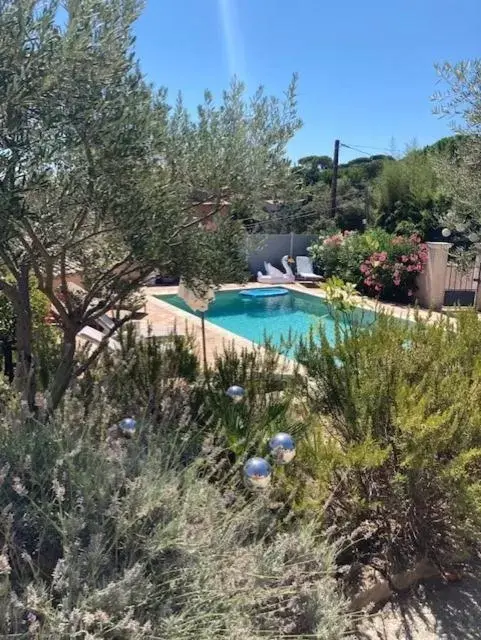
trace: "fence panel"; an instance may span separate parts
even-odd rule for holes
[[[248,268],[252,275],[256,275],[258,271],[264,271],[264,262],[269,262],[277,268],[282,269],[281,259],[285,255],[308,255],[307,248],[316,241],[318,237],[314,235],[310,235],[292,234],[252,234],[247,237]]]
[[[445,287],[444,306],[471,306],[475,304],[480,274],[480,263],[478,259],[474,264],[466,266],[460,265],[454,260],[450,260],[447,265],[445,283]]]

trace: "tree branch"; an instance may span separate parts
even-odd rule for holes
[[[166,243],[169,243],[176,238],[178,234],[187,229],[191,227],[202,223],[212,217],[219,212],[220,208],[220,200],[218,198],[213,211],[207,214],[202,218],[193,220],[185,224],[180,226],[170,237]],[[198,206],[207,202],[205,201],[202,203],[197,203],[191,207]]]

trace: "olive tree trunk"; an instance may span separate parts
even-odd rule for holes
[[[62,355],[51,384],[49,388],[47,404],[48,412],[53,412],[58,406],[68,388],[73,376],[73,372],[75,364],[76,338],[76,330],[69,328],[64,330]]]
[[[16,316],[16,340],[17,360],[15,369],[14,386],[17,391],[21,393],[22,399],[27,405],[31,412],[35,411],[35,405],[36,385],[34,359],[32,353],[32,317],[30,301],[29,282],[29,268],[27,264],[21,266],[18,277],[16,294],[12,299]]]

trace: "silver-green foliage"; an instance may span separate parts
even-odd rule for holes
[[[242,492],[228,492],[198,476],[195,464],[185,467],[181,463],[183,445],[143,424],[138,441],[98,440],[98,433],[107,428],[109,412],[100,406],[85,421],[76,402],[71,403],[64,423],[37,424],[17,423],[14,430],[3,416],[0,425],[1,477],[0,632],[3,637],[29,637],[28,633],[50,640],[67,640],[75,637],[129,639],[161,638],[168,640],[222,637],[230,639],[313,635],[323,640],[341,639],[349,626],[344,602],[332,577],[336,550],[307,523],[283,531],[263,497],[247,498]]]
[[[20,388],[29,384],[32,343],[27,294],[24,285],[31,271],[54,308],[64,332],[62,358],[48,394],[53,408],[57,405],[70,380],[76,334],[106,311],[128,305],[143,278],[154,269],[187,278],[217,283],[244,277],[243,226],[223,209],[225,200],[232,205],[231,212],[259,208],[264,198],[279,196],[289,176],[286,145],[299,126],[296,110],[295,81],[291,84],[284,99],[269,98],[261,89],[249,98],[242,83],[234,82],[217,103],[208,92],[196,115],[192,115],[179,99],[172,109],[166,90],[155,90],[142,75],[134,49],[133,25],[143,4],[135,0],[2,0],[0,10],[0,253],[0,268],[12,279],[0,278],[0,289],[18,308],[18,343]],[[87,295],[80,300],[69,292],[66,281],[69,268],[80,270]],[[206,217],[215,224],[215,231],[199,222]],[[28,401],[32,405],[33,390],[29,390]]]
[[[472,243],[481,239],[481,222],[479,212],[481,208],[481,181],[480,177],[481,157],[481,59],[473,59],[460,62],[456,64],[444,63],[436,68],[445,89],[432,96],[435,103],[435,114],[452,118],[452,126],[457,135],[457,145],[450,154],[437,157],[437,170],[442,182],[452,197],[453,203],[451,215],[441,221],[453,231],[458,231],[461,235],[469,238]]]

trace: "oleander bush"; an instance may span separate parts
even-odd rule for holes
[[[319,242],[309,248],[320,272],[327,278],[336,277],[355,285],[359,291],[373,297],[391,301],[410,302],[415,299],[417,276],[423,271],[427,258],[427,248],[416,234],[406,236],[391,234],[381,229],[373,229],[364,233],[350,232],[339,233],[325,237],[321,237]]]

